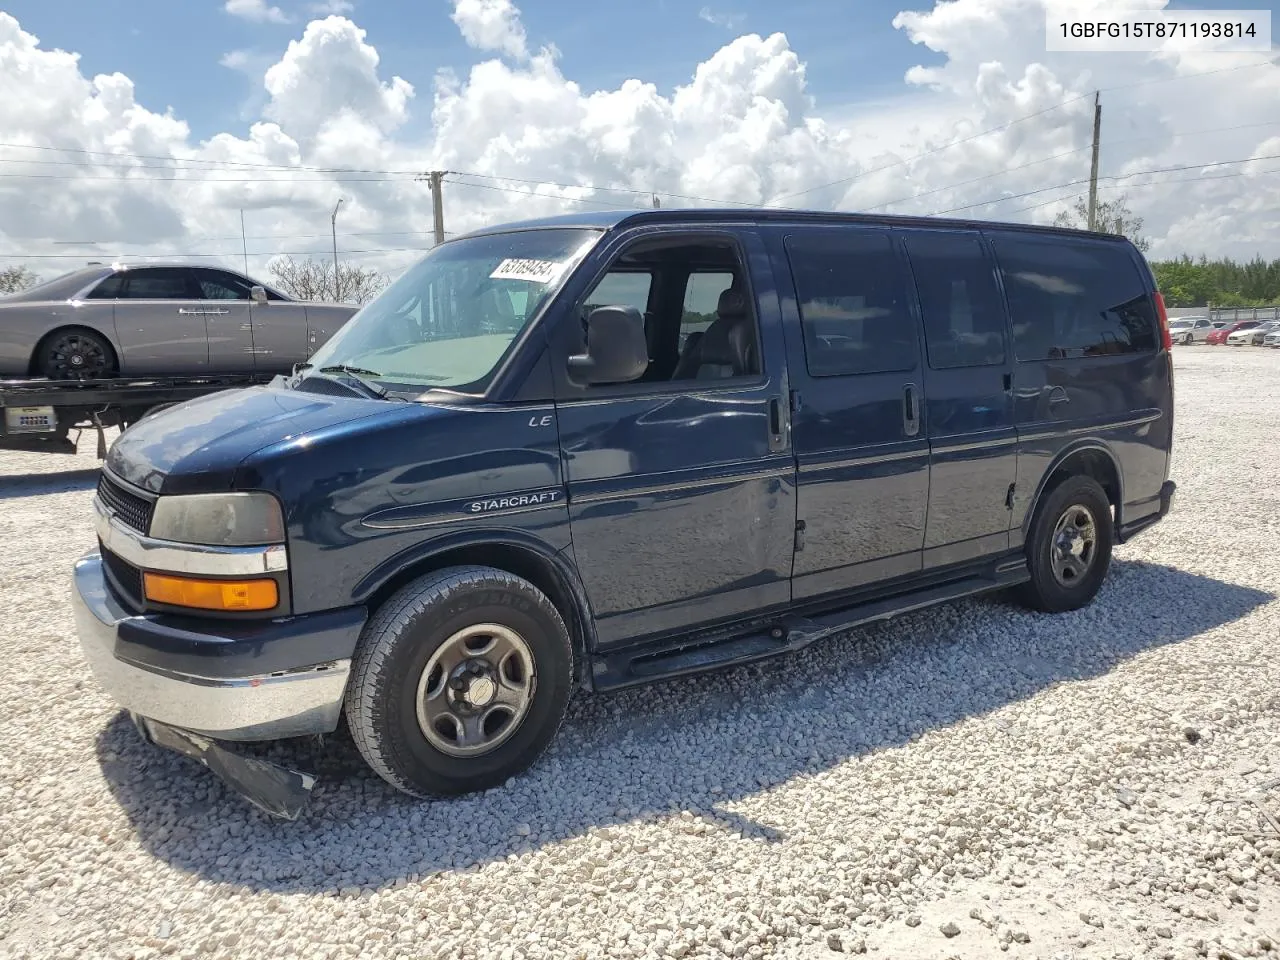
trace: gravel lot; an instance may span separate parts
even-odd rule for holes
[[[553,750],[528,774],[481,797],[425,804],[399,796],[362,768],[348,741],[289,743],[276,751],[322,773],[310,811],[292,825],[262,817],[192,761],[145,746],[91,680],[72,636],[67,568],[92,542],[88,508],[97,463],[88,437],[78,458],[0,453],[0,537],[8,552],[0,583],[14,602],[0,626],[6,696],[0,707],[0,957],[835,957],[864,951],[886,957],[1238,957],[1280,952],[1280,669],[1275,660],[1279,630],[1280,351],[1197,347],[1177,350],[1176,513],[1121,549],[1098,603],[1076,615],[1034,616],[992,598],[921,613],[752,668],[575,702]]]

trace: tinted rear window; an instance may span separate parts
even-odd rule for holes
[[[995,236],[993,240],[1003,277],[1013,323],[1015,355],[1021,361],[1111,355],[1156,350],[1156,318],[1152,300],[1126,246],[1119,244],[1056,238]]]
[[[977,234],[910,232],[905,237],[924,320],[929,364],[934,369],[1002,365],[1006,360],[1004,311],[992,267]]]
[[[836,228],[811,230],[787,237],[785,242],[797,294],[808,371],[813,377],[911,370],[918,364],[918,351],[914,322],[908,309],[906,276],[887,231]]]

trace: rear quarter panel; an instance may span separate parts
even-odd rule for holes
[[[0,376],[25,376],[29,374],[35,350],[39,342],[46,334],[63,327],[83,327],[93,331],[108,341],[119,358],[120,346],[115,334],[111,302],[59,301],[47,302],[0,304]]]
[[[1017,362],[1015,377],[1015,416],[1019,432],[1019,451],[1015,498],[1011,519],[1011,546],[1022,545],[1042,486],[1057,466],[1074,453],[1085,448],[1105,451],[1115,463],[1119,476],[1120,522],[1127,524],[1159,510],[1161,488],[1169,473],[1173,434],[1173,374],[1171,353],[1163,348],[1157,328],[1155,351]],[[1156,293],[1155,279],[1145,260],[1131,244],[1117,245],[1148,296]],[[1066,396],[1067,403],[1050,404],[1051,396]]]
[[[305,316],[308,329],[307,334],[307,347],[309,354],[313,353],[331,337],[360,309],[354,306],[307,303],[302,305],[305,310]]]

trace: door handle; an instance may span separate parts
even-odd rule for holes
[[[206,311],[202,309],[179,308],[176,312],[180,315],[190,316],[201,315],[205,315]]]
[[[915,384],[908,384],[904,386],[903,407],[903,419],[904,433],[908,436],[915,436],[919,433],[920,419],[920,414]]]
[[[784,420],[783,403],[782,399],[778,397],[772,397],[768,403],[769,429],[769,448],[772,453],[786,448],[786,421]]]

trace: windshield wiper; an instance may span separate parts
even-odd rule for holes
[[[357,376],[370,377],[379,377],[383,375],[379,372],[351,365],[343,364],[320,367],[318,372],[342,372]]]
[[[389,391],[367,378],[382,376],[377,372],[353,365],[341,364],[320,367],[316,372],[320,374],[329,374],[340,373],[357,382],[368,392],[381,399],[390,399]],[[295,375],[309,369],[313,369],[313,363],[302,363],[294,367]]]

